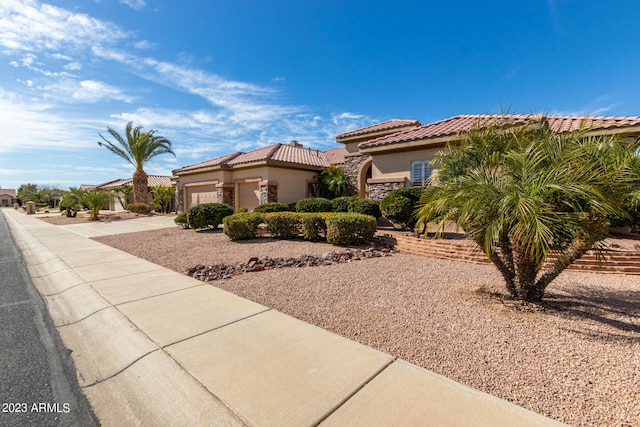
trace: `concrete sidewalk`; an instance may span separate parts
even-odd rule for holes
[[[457,383],[408,363],[193,279],[12,210],[3,210],[16,241],[21,247],[34,283],[46,300],[53,319],[65,344],[72,352],[79,382],[100,421],[106,426],[140,425],[229,426],[244,425],[267,426],[400,426],[446,425],[483,426],[549,426],[562,424],[497,398]]]

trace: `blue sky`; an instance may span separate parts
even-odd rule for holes
[[[426,123],[459,114],[496,112],[504,106],[517,113],[640,115],[640,44],[640,2],[620,0],[613,2],[582,0],[469,1],[239,0],[1,0],[0,5],[0,187],[13,189],[27,182],[62,187],[95,184],[130,176],[133,168],[96,143],[109,125],[122,133],[129,120],[171,140],[177,156],[158,156],[145,168],[148,174],[168,175],[172,169],[238,150],[243,151],[294,139],[317,150],[335,147],[335,134],[392,118],[411,118]]]

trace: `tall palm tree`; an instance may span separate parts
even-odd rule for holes
[[[420,223],[438,223],[443,230],[445,221],[455,221],[479,246],[503,276],[508,291],[516,300],[539,301],[544,295],[545,289],[563,270],[606,237],[608,232],[607,215],[626,215],[624,204],[627,195],[640,184],[638,158],[633,154],[638,142],[629,143],[615,137],[600,136],[588,137],[585,130],[563,133],[553,132],[543,118],[527,126],[513,126],[503,123],[470,132],[461,146],[448,148],[433,159],[440,169],[429,180],[423,192],[417,213]],[[553,262],[544,266],[551,252],[555,255]]]
[[[125,137],[121,136],[118,132],[108,126],[107,132],[115,139],[116,143],[111,142],[99,133],[104,142],[98,141],[98,146],[104,146],[110,151],[131,163],[136,169],[133,175],[132,181],[134,198],[134,203],[148,203],[148,177],[143,168],[146,163],[151,159],[159,155],[167,153],[175,155],[171,148],[171,142],[167,139],[161,136],[155,135],[156,129],[144,133],[142,125],[134,128],[131,121],[126,125],[125,132]]]

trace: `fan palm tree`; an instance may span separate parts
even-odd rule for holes
[[[633,154],[638,141],[630,144],[612,136],[587,137],[586,130],[555,134],[544,119],[538,121],[525,126],[512,126],[502,123],[469,132],[461,146],[448,148],[438,154],[433,162],[440,168],[429,180],[424,190],[416,213],[420,224],[437,223],[443,231],[445,221],[455,221],[479,246],[504,277],[508,292],[518,301],[540,301],[546,288],[563,270],[606,237],[608,232],[607,215],[625,215],[624,202],[628,194],[639,185],[638,158]],[[556,258],[545,271],[545,263],[552,250]]]
[[[148,203],[148,177],[143,168],[148,161],[157,156],[166,153],[175,154],[171,149],[171,142],[166,138],[156,135],[156,129],[144,133],[142,125],[134,128],[131,121],[126,125],[125,132],[125,137],[121,136],[118,132],[108,126],[107,132],[115,139],[115,143],[111,142],[101,134],[99,134],[103,141],[98,141],[98,146],[104,146],[110,151],[132,164],[135,168],[133,175],[132,182],[134,198],[134,203]]]

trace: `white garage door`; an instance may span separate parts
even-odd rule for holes
[[[186,188],[187,196],[187,209],[201,204],[208,203],[214,203],[218,202],[216,184],[205,185],[191,186]]]
[[[247,183],[241,183],[237,185],[238,191],[238,201],[239,199],[238,207],[242,207],[246,208],[251,211],[260,204],[259,201],[259,184],[256,182],[251,182]]]

